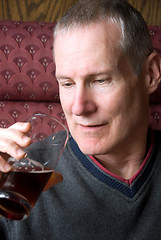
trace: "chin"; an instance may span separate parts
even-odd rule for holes
[[[105,149],[102,149],[100,145],[98,146],[95,145],[97,144],[92,144],[88,142],[88,143],[85,144],[85,142],[82,144],[78,142],[77,143],[81,151],[86,155],[100,155],[105,154],[106,150],[105,152]]]
[[[91,136],[93,135],[81,134],[79,131],[79,134],[71,134],[75,140],[80,149],[84,154],[89,155],[101,155],[106,153],[108,146],[107,147],[107,142],[109,142],[107,138],[102,135],[96,136],[98,135]]]

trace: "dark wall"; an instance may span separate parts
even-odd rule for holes
[[[51,22],[55,22],[65,13],[68,8],[72,6],[77,0],[0,0],[0,20],[13,20],[34,21]],[[161,25],[161,0],[129,0],[130,3],[141,12],[148,25]]]

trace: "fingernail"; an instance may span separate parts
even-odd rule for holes
[[[26,127],[29,123],[30,122],[24,122],[24,124]]]
[[[17,153],[19,156],[24,154],[25,152],[20,148],[18,148],[17,151]]]
[[[7,172],[11,170],[11,166],[7,163],[5,163],[4,166],[5,171]]]
[[[31,139],[27,136],[23,136],[23,141],[26,142],[30,141]]]

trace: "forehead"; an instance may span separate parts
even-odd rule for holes
[[[111,22],[112,21],[106,22],[102,21],[102,22],[95,23],[80,27],[76,27],[68,31],[69,30],[63,31],[58,31],[54,41],[54,54],[58,52],[64,52],[65,49],[68,49],[69,51],[73,51],[72,50],[71,44],[75,44],[74,46],[80,47],[83,45],[80,43],[89,43],[89,41],[91,46],[100,43],[106,43],[106,46],[113,47],[117,47],[119,44],[120,39],[121,41],[121,29],[115,24]],[[67,47],[70,46],[70,48]],[[85,44],[84,47],[86,46]],[[89,49],[89,44],[88,47]]]
[[[119,29],[115,24],[110,22],[106,23],[107,22],[100,22],[102,23],[92,24],[87,26],[83,28],[83,27],[72,30],[65,33],[59,32],[56,37],[54,45],[54,54],[56,66],[56,72],[68,71],[75,69],[83,70],[88,67],[99,67],[103,67],[103,63],[105,65],[117,64],[117,61],[119,61],[119,58],[122,53],[119,42],[121,37],[121,34]]]

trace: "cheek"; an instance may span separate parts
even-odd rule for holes
[[[111,121],[115,122],[115,124],[121,127],[128,128],[128,126],[133,125],[145,119],[146,114],[147,116],[147,111],[143,95],[139,94],[135,94],[136,91],[133,91],[133,89],[126,89],[123,93],[117,94],[114,96],[113,96],[111,101],[109,100],[106,106],[106,110],[103,110],[107,112],[111,118]]]
[[[103,99],[103,96],[101,96],[102,107],[102,111],[105,113],[107,113],[107,116],[110,117],[110,116],[112,117],[118,115],[123,114],[123,112],[126,112],[129,107],[130,104],[131,106],[131,100],[127,95],[127,93],[125,96],[125,90],[123,93],[118,91],[114,94],[106,95]]]
[[[71,113],[72,99],[71,101],[70,95],[68,96],[64,96],[64,94],[61,94],[61,93],[59,90],[60,94],[60,99],[61,105],[67,121],[68,123],[68,118],[70,117]]]

